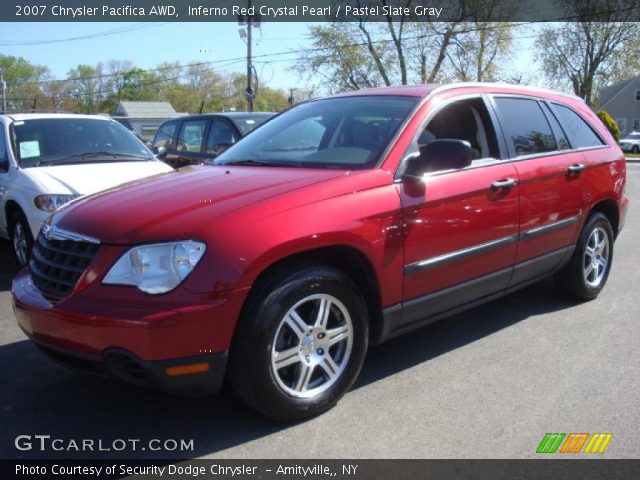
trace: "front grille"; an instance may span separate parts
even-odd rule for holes
[[[43,294],[56,298],[62,298],[69,294],[75,286],[80,277],[92,261],[100,245],[86,241],[64,239],[48,239],[41,233],[38,237],[33,249],[29,267],[33,283]]]

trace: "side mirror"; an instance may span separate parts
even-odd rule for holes
[[[466,141],[455,139],[442,139],[433,141],[425,145],[420,147],[420,155],[409,159],[406,171],[405,176],[412,178],[420,178],[427,173],[439,171],[461,169],[470,165],[473,157],[470,144]]]
[[[167,151],[166,147],[162,146],[157,148],[156,156],[158,159],[162,159],[167,156]]]

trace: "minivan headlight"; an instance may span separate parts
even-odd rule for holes
[[[205,253],[206,247],[204,243],[196,241],[181,241],[137,246],[132,248],[122,255],[105,276],[102,283],[107,284],[136,286],[140,291],[150,294],[160,294],[168,292],[176,288],[189,274],[195,267]]]
[[[34,200],[35,206],[39,209],[46,212],[52,212],[54,211],[63,205],[79,197],[79,195],[61,194],[55,194],[53,195],[44,195],[36,196]]]

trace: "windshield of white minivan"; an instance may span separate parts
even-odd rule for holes
[[[356,96],[350,97],[333,98],[303,103],[271,120],[216,158],[214,165],[260,165],[356,169],[369,168],[376,164],[392,138],[418,101],[418,97],[396,96]]]
[[[31,167],[83,163],[155,160],[149,150],[124,127],[115,121],[85,118],[48,118],[17,121],[12,124],[15,155],[20,167],[25,168]]]

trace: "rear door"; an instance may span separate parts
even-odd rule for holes
[[[408,329],[416,322],[422,323],[428,318],[501,291],[507,287],[516,253],[518,226],[518,195],[517,174],[512,163],[501,159],[506,153],[500,148],[491,111],[482,95],[447,102],[428,114],[424,127],[415,142],[422,145],[437,139],[460,139],[470,142],[475,158],[470,166],[463,169],[432,173],[424,177],[424,186],[410,181],[398,182],[403,209],[405,265],[404,296],[401,320],[394,330]]]
[[[536,98],[511,95],[494,95],[493,100],[509,151],[519,177],[520,217],[519,242],[514,273],[511,285],[519,284],[550,273],[569,255],[585,204],[583,197],[584,187],[584,158],[581,152],[572,149],[561,127],[545,101]]]

